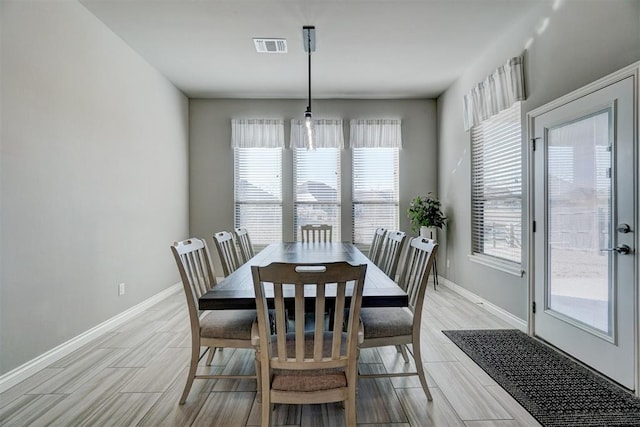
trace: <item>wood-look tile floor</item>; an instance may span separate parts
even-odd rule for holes
[[[260,415],[254,380],[195,380],[185,406],[176,404],[185,384],[190,348],[189,323],[183,293],[175,293],[117,329],[102,336],[15,386],[0,395],[0,425],[5,426],[232,426],[260,426]],[[509,325],[441,285],[435,293],[431,286],[427,293],[422,329],[424,366],[427,370],[433,401],[428,402],[416,377],[373,379],[361,379],[358,386],[357,419],[360,426],[539,426],[534,418],[440,331],[449,329],[509,328]],[[345,426],[342,404],[321,405],[279,405],[274,409],[273,424],[280,426]],[[380,372],[410,369],[393,347],[369,349],[361,352],[360,369],[364,372]],[[216,372],[253,372],[253,353],[248,350],[225,349],[217,354],[210,369]]]

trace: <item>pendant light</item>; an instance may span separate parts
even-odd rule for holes
[[[308,104],[304,115],[305,119],[304,124],[305,128],[304,137],[305,144],[308,150],[315,150],[315,126],[311,109],[311,52],[315,50],[315,26],[303,26],[303,39],[305,52],[308,52]]]

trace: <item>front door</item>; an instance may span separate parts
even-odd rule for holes
[[[608,81],[564,102],[556,100],[550,108],[543,107],[531,113],[531,129],[535,143],[533,154],[533,205],[535,228],[533,235],[534,253],[533,269],[535,278],[533,327],[535,335],[630,389],[635,389],[635,288],[636,224],[635,220],[636,186],[634,139],[634,105],[635,75],[628,75]]]

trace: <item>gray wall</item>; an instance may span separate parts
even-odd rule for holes
[[[232,118],[281,118],[286,120],[285,131],[285,144],[289,147],[290,119],[301,119],[306,106],[306,100],[223,100],[190,99],[190,228],[192,235],[205,237],[211,247],[219,276],[221,271],[212,241],[213,232],[224,230],[232,230],[234,223],[233,162],[233,152],[230,147],[231,129],[230,122]],[[342,118],[345,122],[345,145],[348,146],[349,134],[348,120],[362,118],[402,118],[403,148],[400,152],[400,229],[410,232],[405,212],[411,199],[417,195],[437,190],[436,108],[434,100],[312,100],[313,117],[324,118]],[[286,149],[283,158],[283,220],[285,227],[283,236],[286,241],[293,241],[293,212],[292,157],[291,150]],[[348,148],[342,151],[342,240],[351,240],[351,153]]]
[[[0,228],[2,235],[0,251],[0,374],[5,373],[167,288],[180,280],[169,250],[170,243],[188,235],[188,105],[186,97],[77,2],[1,2],[0,6],[1,26],[1,122]],[[126,282],[126,295],[117,296],[117,283]]]
[[[462,127],[462,97],[473,86],[509,58],[521,54],[527,45],[525,63],[528,98],[522,105],[523,125],[523,141],[526,137],[526,113],[531,110],[640,59],[640,0],[594,1],[564,1],[554,2],[559,6],[555,11],[550,3],[541,3],[539,10],[517,25],[494,46],[488,46],[480,61],[470,67],[438,100],[439,192],[448,213],[452,218],[439,254],[441,260],[439,272],[452,281],[523,319],[527,318],[527,275],[521,278],[471,262],[468,258],[470,251],[470,171],[469,156],[470,136]],[[525,218],[523,249],[525,263],[528,256],[526,235],[528,218]],[[529,161],[524,156],[524,166]],[[528,273],[528,264],[523,267]]]

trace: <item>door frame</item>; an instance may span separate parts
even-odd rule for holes
[[[535,300],[535,275],[534,268],[535,240],[533,225],[535,217],[534,164],[533,148],[535,143],[532,137],[535,133],[534,124],[534,118],[605,87],[629,77],[633,77],[633,114],[635,118],[633,122],[634,180],[633,186],[636,197],[633,208],[634,249],[640,253],[640,224],[639,218],[640,162],[638,142],[638,134],[640,127],[640,115],[639,111],[640,93],[640,61],[639,61],[546,104],[528,112],[526,116],[527,126],[527,170],[526,175],[528,199],[528,209],[526,213],[528,240],[528,299],[527,303],[528,311],[528,333],[531,337],[535,337],[535,328],[533,304]],[[633,345],[634,353],[634,388],[636,396],[640,396],[640,340],[639,336],[640,326],[640,316],[639,312],[640,304],[640,254],[635,255],[634,276],[634,312],[633,327],[635,341]]]

